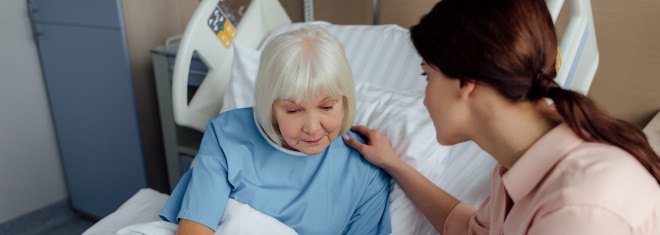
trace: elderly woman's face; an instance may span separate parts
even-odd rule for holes
[[[280,100],[273,103],[273,109],[283,140],[284,147],[290,149],[299,151],[306,154],[317,154],[323,152],[338,135],[341,128],[343,116],[343,99],[341,96],[337,97],[316,96],[310,103],[298,103],[288,100]]]

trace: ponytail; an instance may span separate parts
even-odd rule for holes
[[[660,185],[660,159],[649,144],[646,135],[636,127],[631,124],[613,117],[606,113],[601,109],[590,99],[579,93],[557,87],[554,87],[548,90],[547,96],[553,100],[557,111],[562,116],[564,121],[578,136],[587,141],[605,143],[617,146],[634,156],[654,177]]]
[[[600,109],[587,97],[579,93],[563,89],[553,80],[556,76],[557,41],[553,20],[545,2],[541,0],[503,0],[499,1],[481,0],[444,0],[438,2],[428,14],[422,17],[419,23],[410,28],[411,38],[416,50],[427,63],[438,68],[448,77],[454,79],[472,79],[491,86],[510,101],[536,101],[546,98],[551,98],[564,121],[578,136],[587,141],[604,143],[617,146],[634,156],[654,177],[660,185],[660,159],[650,146],[644,133],[629,123],[613,118]]]

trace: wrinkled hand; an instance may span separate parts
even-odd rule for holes
[[[347,135],[343,136],[345,143],[359,151],[363,155],[366,160],[379,167],[384,168],[395,165],[401,162],[401,159],[398,157],[386,136],[375,130],[370,129],[364,126],[354,126],[350,129],[364,137],[368,144],[363,144],[354,138]]]

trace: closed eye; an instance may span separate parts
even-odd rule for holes
[[[296,110],[298,109],[294,110],[286,110],[286,113],[289,114],[294,114],[300,111],[301,110]]]
[[[426,72],[423,72],[419,75],[424,76],[425,76],[426,81],[428,81],[428,76]]]
[[[332,110],[337,103],[339,101],[335,98],[328,98],[323,102],[318,105],[319,110],[328,111]]]

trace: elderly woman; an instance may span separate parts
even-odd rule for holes
[[[350,69],[342,46],[339,41],[321,28],[310,27],[288,32],[274,38],[263,50],[256,85],[256,103],[254,107],[227,111],[209,121],[194,165],[181,179],[160,214],[164,220],[179,224],[177,234],[211,234],[218,226],[229,198],[245,204],[282,222],[301,234],[357,234],[389,234],[391,230],[389,211],[389,176],[380,169],[366,161],[358,152],[345,144],[338,136],[346,134],[359,138],[349,130],[355,114],[355,92]]]

